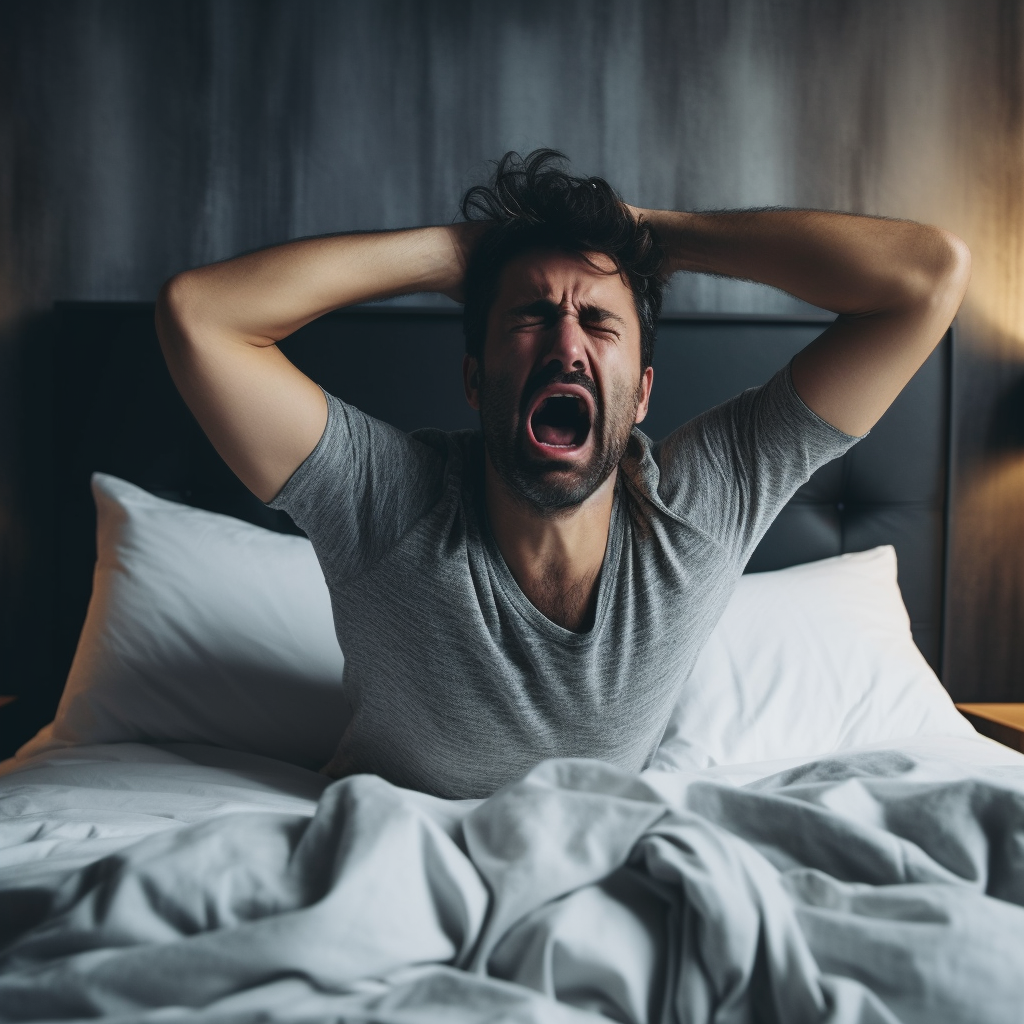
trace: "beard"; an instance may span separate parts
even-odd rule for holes
[[[579,506],[597,490],[617,467],[629,442],[642,391],[642,376],[633,390],[625,386],[608,396],[607,402],[602,402],[594,382],[582,371],[566,373],[541,370],[529,378],[519,394],[510,377],[487,375],[481,365],[480,414],[484,445],[494,468],[511,491],[533,511],[545,516],[555,516]],[[587,461],[560,461],[556,458],[539,459],[530,454],[526,413],[533,395],[550,384],[570,384],[584,387],[593,398],[595,413],[589,428],[592,449]]]

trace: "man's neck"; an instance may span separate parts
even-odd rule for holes
[[[522,591],[535,607],[551,620],[569,630],[585,632],[594,624],[599,578],[607,544],[617,476],[617,470],[582,504],[555,516],[542,514],[532,509],[508,488],[487,457],[485,461],[485,489],[487,510],[492,532],[505,562]]]

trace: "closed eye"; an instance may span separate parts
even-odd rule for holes
[[[618,338],[619,334],[616,323],[602,320],[603,321],[581,321],[581,325],[589,332],[596,332],[611,335]]]
[[[556,321],[541,317],[535,317],[518,316],[510,318],[511,322],[511,327],[514,331],[518,329],[547,328],[553,326]]]
[[[553,303],[545,300],[540,300],[524,306],[513,308],[507,313],[506,317],[513,329],[542,327],[547,328],[554,326],[562,314],[560,308]]]

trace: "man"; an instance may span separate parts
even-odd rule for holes
[[[177,386],[221,455],[255,495],[290,514],[312,539],[330,589],[350,706],[328,774],[377,773],[393,782],[448,797],[482,797],[550,756],[596,757],[640,771],[659,742],[675,700],[754,547],[780,508],[817,467],[843,453],[876,422],[939,341],[960,304],[969,276],[969,255],[962,241],[939,229],[911,223],[811,211],[775,210],[702,214],[635,209],[622,203],[604,180],[570,177],[549,150],[501,161],[491,186],[470,190],[462,207],[469,221],[452,226],[298,241],[178,275],[163,288],[156,315],[161,342]],[[338,306],[433,290],[465,301],[464,391],[481,418],[481,432],[404,434],[325,394],[286,360],[274,343]],[[685,269],[761,281],[837,313],[837,321],[766,384],[706,413],[654,445],[635,427],[646,415],[654,376],[650,361],[664,278]],[[381,373],[398,373],[381,352]]]

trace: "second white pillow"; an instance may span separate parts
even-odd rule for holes
[[[825,754],[861,745],[915,735],[969,735],[975,731],[959,713],[912,639],[909,619],[898,587],[896,553],[890,545],[771,572],[744,575],[684,686],[652,768],[687,769]]]

